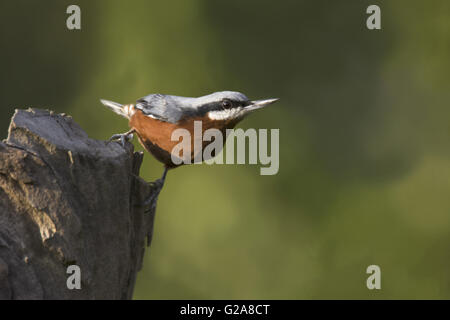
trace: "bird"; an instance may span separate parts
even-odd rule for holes
[[[117,114],[129,120],[130,130],[125,133],[113,135],[107,142],[119,140],[122,146],[136,134],[141,145],[160,162],[164,164],[164,172],[161,178],[154,183],[158,190],[144,204],[148,204],[157,198],[164,184],[168,170],[178,167],[182,164],[172,162],[171,151],[179,142],[171,139],[174,129],[187,129],[194,138],[194,121],[202,121],[202,135],[205,130],[213,128],[219,130],[225,135],[226,129],[233,129],[235,125],[251,113],[278,101],[278,99],[251,100],[243,93],[232,91],[222,91],[198,97],[186,97],[162,94],[150,94],[141,98],[130,104],[122,104],[100,98],[101,103]],[[194,148],[191,148],[191,159],[195,158]],[[201,147],[205,148],[211,141],[203,142]],[[193,137],[190,144],[194,144]]]

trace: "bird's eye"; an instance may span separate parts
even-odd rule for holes
[[[231,101],[227,99],[224,99],[222,102],[223,109],[224,108],[226,109],[231,107],[232,105]]]

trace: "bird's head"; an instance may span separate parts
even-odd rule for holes
[[[264,107],[277,101],[277,99],[251,100],[241,93],[230,91],[224,91],[220,92],[216,92],[212,94],[200,97],[195,99],[194,105],[203,111],[210,120],[235,121],[239,121],[252,112],[256,110]]]

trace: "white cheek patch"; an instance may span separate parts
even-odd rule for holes
[[[214,120],[227,120],[232,119],[238,116],[241,112],[241,108],[235,108],[231,109],[221,110],[212,111],[208,112],[208,115],[209,119]]]

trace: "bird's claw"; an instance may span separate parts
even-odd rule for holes
[[[165,182],[161,179],[157,179],[157,180],[152,182],[148,182],[149,186],[150,186],[155,189],[155,188],[159,189],[159,191],[161,190],[164,183]]]
[[[168,168],[166,167],[163,174],[161,178],[156,180],[156,181],[146,183],[150,186],[151,190],[151,194],[148,197],[140,206],[148,208],[145,210],[145,214],[153,211],[156,209],[156,205],[158,197],[164,185]]]
[[[107,142],[107,144],[111,143],[113,141],[119,140],[123,148],[124,147],[125,147],[126,142],[127,142],[133,139],[133,133],[126,133],[122,134],[114,134]]]
[[[152,189],[152,194],[144,201],[143,206],[147,206],[151,204],[156,201],[162,189],[164,183],[161,178],[157,180],[153,182],[151,182],[148,183],[149,185]]]

